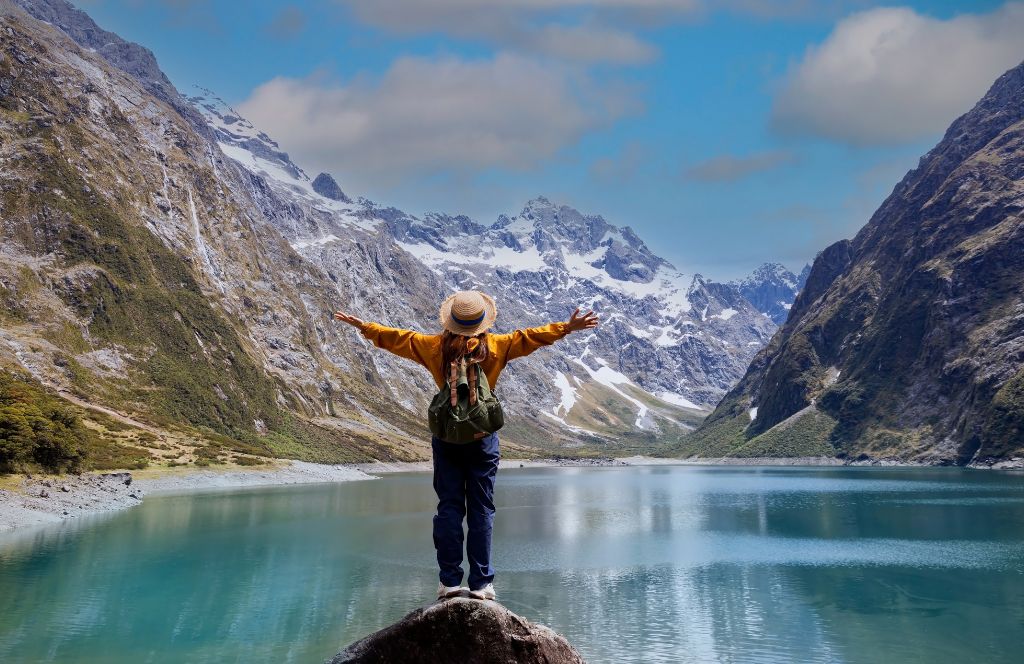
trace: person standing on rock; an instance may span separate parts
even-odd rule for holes
[[[440,306],[439,319],[442,330],[439,334],[426,334],[365,321],[341,311],[335,313],[334,318],[358,328],[363,336],[379,347],[423,365],[429,370],[441,391],[455,384],[455,369],[463,359],[476,365],[487,385],[493,387],[507,362],[527,355],[541,347],[550,345],[572,332],[596,328],[599,319],[592,310],[581,316],[578,307],[567,321],[500,334],[488,333],[497,315],[495,300],[486,294],[472,290],[458,292],[448,297]],[[453,443],[432,435],[433,484],[438,500],[437,512],[433,518],[433,538],[440,570],[437,598],[453,597],[461,593],[464,533],[463,518],[467,521],[466,551],[469,564],[468,591],[476,599],[495,599],[491,558],[491,538],[494,515],[493,493],[500,455],[497,432],[493,432],[470,442]],[[455,388],[451,388],[453,405],[455,401]]]

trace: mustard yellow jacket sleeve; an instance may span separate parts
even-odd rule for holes
[[[507,334],[493,334],[496,349],[505,362],[528,355],[539,348],[550,345],[566,336],[569,332],[568,322],[557,322],[542,326],[516,330]]]
[[[378,347],[384,349],[402,357],[415,361],[433,371],[435,364],[441,364],[438,358],[440,345],[436,335],[429,335],[409,330],[390,327],[371,322],[365,322],[361,328],[362,335]]]

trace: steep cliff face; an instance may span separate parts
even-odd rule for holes
[[[206,135],[207,129],[200,116],[182,97],[160,68],[154,55],[150,50],[136,43],[126,41],[119,36],[101,28],[84,12],[65,0],[10,0],[36,19],[51,24],[69,36],[82,47],[100,54],[109,64],[129,75],[149,93],[170,106],[190,124],[194,130]]]
[[[166,429],[185,428],[248,443],[250,451],[332,460],[420,456],[405,443],[417,425],[411,414],[395,413],[369,378],[339,368],[365,365],[366,351],[333,336],[329,316],[338,293],[320,271],[302,260],[260,214],[250,195],[250,175],[222,156],[192,122],[129,76],[51,27],[6,6],[0,16],[0,157],[5,165],[0,180],[2,252],[0,256],[0,363],[24,369],[48,386],[80,401],[103,405]]]
[[[1002,76],[975,108],[952,124],[943,139],[901,182],[855,238],[831,246],[818,256],[784,326],[753,362],[744,377],[686,444],[685,451],[706,454],[760,455],[798,452],[937,463],[982,464],[1024,452],[1024,241],[1024,68],[1023,64]]]

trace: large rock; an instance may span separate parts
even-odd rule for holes
[[[583,657],[562,637],[547,627],[534,624],[494,602],[458,597],[433,603],[413,611],[397,622],[354,643],[330,660],[328,664],[391,662],[403,662],[407,664],[457,664],[462,663],[485,664],[569,664],[584,663]]]

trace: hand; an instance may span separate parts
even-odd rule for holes
[[[344,322],[361,329],[365,322],[354,316],[348,314],[342,311],[337,311],[333,314],[335,320]]]
[[[569,331],[573,332],[581,330],[596,328],[598,324],[598,317],[592,310],[580,317],[580,310],[578,307],[573,313],[568,321]]]

